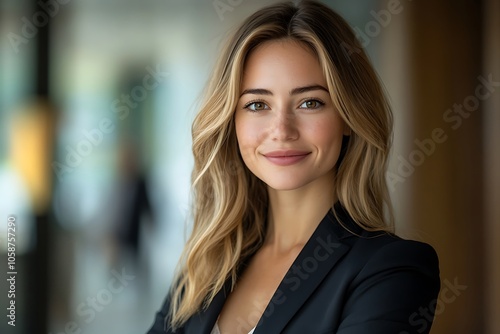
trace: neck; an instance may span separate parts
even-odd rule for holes
[[[269,198],[268,225],[264,246],[269,247],[275,254],[285,253],[296,247],[302,247],[309,239],[324,216],[333,205],[335,200],[334,191],[334,183],[332,175],[329,174],[306,185],[298,189],[290,190],[277,190],[268,188]]]

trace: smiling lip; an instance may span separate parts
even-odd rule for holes
[[[274,164],[281,166],[286,166],[294,164],[299,162],[306,158],[311,152],[288,150],[285,151],[275,151],[264,154],[267,159]]]

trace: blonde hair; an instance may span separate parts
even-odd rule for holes
[[[268,6],[251,15],[234,34],[225,47],[208,84],[205,98],[192,126],[194,165],[192,177],[194,197],[193,202],[194,224],[192,233],[185,246],[171,290],[171,307],[166,322],[174,329],[180,326],[194,314],[208,305],[230,277],[233,287],[236,282],[239,265],[263,244],[268,202],[265,184],[247,169],[240,156],[236,139],[233,115],[239,98],[242,75],[245,60],[254,48],[266,41],[284,39],[298,41],[309,47],[317,56],[324,72],[332,99],[342,118],[352,131],[343,148],[342,160],[337,169],[334,192],[340,203],[358,225],[371,231],[392,231],[392,211],[385,176],[392,135],[392,115],[378,78],[360,44],[348,24],[337,14],[327,7],[314,1],[303,1],[296,5],[289,2]],[[389,223],[384,217],[384,212],[388,213]]]

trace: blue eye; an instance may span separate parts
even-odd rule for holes
[[[269,108],[264,102],[256,101],[255,102],[251,102],[245,105],[244,108],[253,111],[257,111],[269,109]]]
[[[314,99],[310,99],[302,103],[299,108],[306,109],[317,109],[323,106],[324,104],[324,103],[318,100]]]

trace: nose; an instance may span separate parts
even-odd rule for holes
[[[298,131],[296,115],[292,113],[285,111],[281,111],[274,114],[270,124],[271,128],[271,137],[273,141],[291,141],[295,140],[299,138],[299,131]]]

